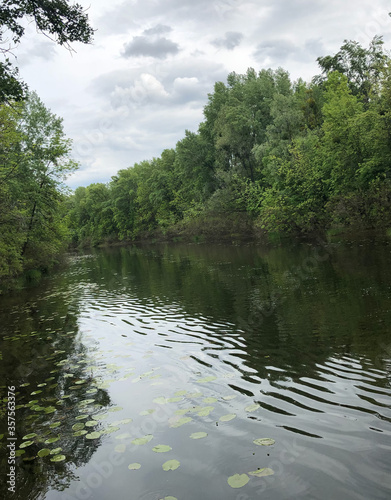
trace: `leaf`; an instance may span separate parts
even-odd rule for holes
[[[37,436],[37,434],[35,433],[32,433],[28,434],[22,437],[22,440],[27,440],[25,439],[29,440]]]
[[[191,417],[183,417],[171,424],[170,427],[175,428],[179,427],[193,420],[192,419]]]
[[[61,438],[59,437],[53,437],[51,438],[50,438],[46,440],[45,439],[45,444],[51,444],[59,440]]]
[[[173,449],[170,446],[166,445],[156,445],[152,450],[157,453],[161,453],[170,451]]]
[[[214,376],[207,376],[209,377],[205,377],[201,379],[199,379],[195,382],[200,383],[205,383],[210,382],[216,380],[216,377]]]
[[[180,466],[180,462],[177,460],[173,459],[165,462],[162,466],[162,467],[164,471],[175,470]]]
[[[74,438],[75,437],[79,437],[87,434],[89,432],[86,430],[80,430],[73,433]]]
[[[115,446],[115,451],[119,453],[124,453],[126,449],[126,445],[122,443]]]
[[[208,436],[209,435],[205,432],[195,432],[197,433],[192,433],[190,436],[191,439],[201,439]]]
[[[146,435],[146,436],[139,438],[134,439],[132,442],[133,444],[138,445],[142,445],[146,444],[152,440],[153,439],[153,435]]]
[[[114,437],[116,438],[114,439],[127,439],[131,437],[131,434],[127,433],[123,433]]]
[[[214,403],[218,401],[218,399],[214,397],[206,397],[208,398],[204,398],[203,401],[205,403]]]
[[[52,449],[50,452],[51,455],[55,455],[59,454],[62,450],[62,448],[61,447],[57,447],[59,448]]]
[[[23,441],[25,442],[21,443],[19,447],[21,448],[25,448],[33,444],[35,442],[31,441]]]
[[[262,477],[272,475],[274,475],[274,471],[272,469],[268,468],[264,468],[254,471],[248,472],[249,475],[258,477]]]
[[[179,500],[175,497],[171,496],[167,496],[162,499],[159,500]]]
[[[229,485],[233,488],[240,488],[247,484],[249,481],[249,477],[245,474],[236,474],[234,475],[229,477],[227,481]]]
[[[153,398],[153,402],[157,403],[158,404],[165,404],[167,403],[167,399],[166,398],[162,396],[163,397],[158,397],[154,399]]]
[[[72,428],[73,431],[78,431],[83,429],[84,427],[84,423],[77,423],[73,425]]]
[[[268,446],[273,445],[275,442],[276,441],[270,438],[260,438],[255,440],[254,439],[253,443],[257,445]]]
[[[137,470],[141,468],[141,464],[137,463],[132,463],[128,465],[128,469],[131,470]]]
[[[101,436],[101,432],[92,432],[90,433],[85,436],[87,440],[88,439],[96,439],[100,437]]]
[[[51,424],[50,423],[49,428],[51,428],[52,429],[57,427],[61,425],[61,422],[55,422]]]
[[[256,403],[257,404],[250,405],[245,408],[245,411],[248,412],[253,412],[257,410],[260,406],[260,405]]]
[[[147,410],[142,411],[138,414],[141,416],[145,416],[153,413],[154,411],[155,413],[155,409],[149,409]]]
[[[236,414],[229,414],[222,416],[219,420],[223,422],[227,422],[235,418],[236,418]]]
[[[56,455],[49,461],[54,462],[60,462],[65,460],[66,458],[66,456],[64,455]]]
[[[46,448],[44,448],[39,451],[37,455],[40,457],[44,457],[50,454],[50,449]]]
[[[99,423],[95,420],[92,420],[85,422],[85,426],[88,427],[93,427],[97,425]]]

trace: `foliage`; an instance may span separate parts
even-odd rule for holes
[[[0,49],[4,56],[13,50],[11,44],[15,45],[19,43],[25,32],[25,20],[34,22],[38,31],[60,45],[64,45],[70,48],[70,43],[74,42],[91,43],[93,35],[93,30],[89,24],[87,15],[80,4],[70,5],[67,0],[20,0],[16,1],[8,0],[0,3],[0,43],[3,45],[8,42],[10,47]],[[26,85],[19,81],[17,69],[13,67],[7,57],[4,63],[0,63],[0,102],[6,102],[12,100],[19,100],[25,97]]]

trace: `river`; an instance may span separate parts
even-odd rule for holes
[[[69,267],[44,279],[40,284],[0,298],[1,420],[1,498],[63,500],[254,500],[259,499],[380,500],[391,499],[391,241],[381,239],[265,247],[253,245],[171,245],[112,248],[70,257]],[[13,425],[6,415],[12,412],[15,397],[15,440],[9,435]],[[15,494],[6,482],[14,460]]]

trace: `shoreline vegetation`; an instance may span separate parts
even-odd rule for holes
[[[277,241],[281,238],[300,238],[326,237],[335,233],[371,230],[389,234],[391,226],[391,60],[384,48],[382,37],[375,37],[367,49],[353,41],[346,41],[335,55],[317,58],[321,73],[308,83],[302,80],[293,81],[284,69],[256,71],[250,67],[245,74],[229,73],[226,83],[216,82],[204,108],[204,119],[196,132],[187,131],[174,148],[164,150],[160,157],[146,160],[120,171],[107,183],[97,183],[77,188],[73,194],[66,188],[65,179],[79,166],[71,159],[71,141],[64,136],[61,119],[52,114],[34,93],[28,93],[21,101],[3,102],[0,109],[1,166],[0,171],[0,280],[3,284],[24,273],[46,272],[69,249],[150,241],[208,242]]]

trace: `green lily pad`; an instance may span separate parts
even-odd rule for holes
[[[126,449],[126,445],[122,443],[115,446],[115,451],[119,453],[124,453]]]
[[[214,403],[218,401],[218,399],[214,397],[206,397],[208,398],[204,398],[203,401],[205,403]]]
[[[215,408],[211,406],[210,406],[202,408],[199,412],[198,410],[197,415],[202,416],[208,416],[210,412]]]
[[[22,437],[22,440],[27,440],[25,439],[29,440],[37,436],[37,434],[35,433],[32,433],[28,434]]]
[[[159,500],[179,500],[175,497],[171,496],[167,496],[162,499]]]
[[[236,418],[236,414],[229,414],[222,416],[219,420],[223,422],[227,422],[235,418]]]
[[[258,477],[262,477],[272,475],[274,474],[274,471],[272,469],[268,468],[264,468],[254,471],[248,472],[249,475]]]
[[[164,471],[175,470],[180,466],[180,462],[177,460],[173,459],[165,462],[162,466],[162,467]]]
[[[17,457],[22,455],[27,451],[23,449],[20,449],[15,451],[15,456]]]
[[[133,470],[137,470],[141,468],[141,464],[137,463],[131,463],[130,465],[129,463],[128,469]]]
[[[42,393],[42,390],[39,390],[31,392],[31,395],[36,395]]]
[[[80,430],[73,433],[74,438],[75,437],[79,437],[87,434],[89,432],[86,430]]]
[[[137,438],[132,441],[133,444],[138,445],[143,445],[148,443],[149,442],[153,439],[153,435],[147,435],[141,438]]]
[[[37,455],[40,457],[44,457],[50,454],[50,449],[46,448],[44,448],[39,451]]]
[[[180,396],[176,397],[172,397],[167,399],[167,402],[171,403],[172,402],[178,402],[183,400],[183,397],[179,397]]]
[[[87,440],[88,439],[96,439],[100,437],[101,436],[101,432],[92,432],[90,433],[85,436]]]
[[[108,434],[113,433],[121,429],[117,426],[108,426],[105,430],[101,431],[101,434]]]
[[[50,438],[46,440],[45,439],[45,444],[51,444],[58,441],[61,438],[59,437],[52,437],[54,438]]]
[[[201,439],[206,437],[209,435],[205,432],[195,432],[197,433],[192,433],[190,436],[191,439]]]
[[[144,410],[139,413],[140,416],[146,416],[153,413],[154,411],[155,413],[155,409],[147,409],[149,410]]]
[[[52,429],[57,427],[61,425],[61,422],[55,422],[51,424],[50,423],[49,428],[51,428]]]
[[[57,447],[59,448],[52,449],[50,452],[51,455],[55,455],[59,454],[62,450],[62,448],[61,447]]]
[[[240,488],[247,484],[249,481],[249,477],[245,474],[236,474],[234,475],[229,477],[227,481],[229,485],[233,488]]]
[[[188,392],[185,390],[178,390],[180,391],[176,391],[174,394],[174,396],[183,396]]]
[[[255,440],[254,439],[254,444],[258,445],[269,446],[274,444],[275,442],[276,441],[270,438],[260,438]]]
[[[170,426],[170,427],[175,428],[179,427],[193,420],[192,419],[191,417],[183,417],[178,420],[174,421]]]
[[[159,404],[165,404],[167,403],[167,399],[164,397],[158,397],[154,399],[153,398],[153,402]]]
[[[76,417],[75,416],[75,420],[83,420],[89,417],[89,415],[85,414],[81,414],[83,415],[80,415]]]
[[[206,383],[216,380],[216,377],[214,376],[207,376],[209,377],[205,377],[201,379],[199,379],[195,382],[202,383]]]
[[[175,414],[178,415],[183,415],[189,412],[189,411],[188,407],[186,410],[186,408],[184,409],[180,409],[175,411]]]
[[[115,439],[129,439],[131,436],[131,434],[127,432],[125,433],[120,434],[116,436],[115,435]]]
[[[157,453],[161,453],[170,451],[173,449],[170,446],[166,445],[156,445],[152,450]]]
[[[226,401],[232,400],[236,398],[238,396],[236,395],[230,395],[226,396],[223,396],[222,399]]]
[[[88,427],[93,427],[97,425],[99,423],[95,420],[92,420],[85,422],[85,426]]]
[[[66,458],[66,456],[64,455],[56,455],[52,457],[50,461],[53,462],[60,462],[65,460]]]
[[[260,405],[256,403],[257,404],[250,405],[245,408],[245,411],[248,412],[253,412],[257,410],[260,406]]]
[[[84,423],[77,423],[73,425],[72,428],[73,431],[78,431],[83,429],[84,427]]]
[[[33,444],[35,442],[33,441],[24,441],[24,442],[20,444],[20,448],[25,448]]]

